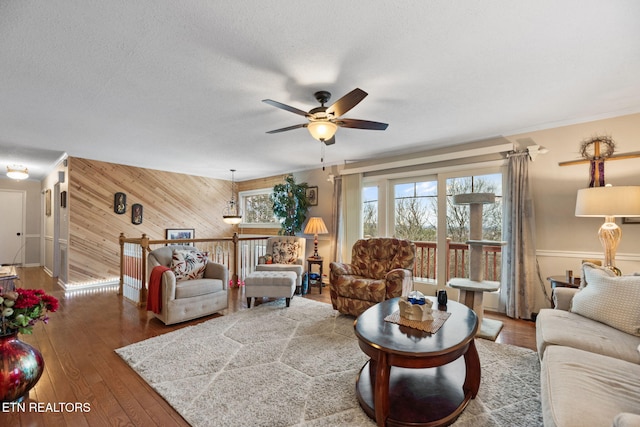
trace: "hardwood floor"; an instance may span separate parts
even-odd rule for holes
[[[146,312],[121,299],[114,289],[66,293],[40,268],[19,268],[17,287],[42,289],[60,299],[60,310],[52,314],[49,324],[37,324],[32,335],[20,335],[21,339],[40,349],[45,359],[45,371],[22,408],[0,404],[0,426],[20,426],[188,426],[181,416],[176,412],[121,360],[113,350],[145,339],[218,317],[214,315],[173,326],[165,326]],[[487,317],[501,320],[506,324],[496,341],[535,349],[535,326],[533,322],[510,319],[498,314],[486,313]],[[229,313],[248,308],[241,288],[230,291]],[[320,294],[315,286],[305,297],[330,304],[328,288]]]

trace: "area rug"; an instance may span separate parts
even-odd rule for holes
[[[287,309],[282,299],[191,326],[118,349],[117,353],[192,426],[375,426],[374,422],[360,409],[355,393],[355,377],[368,358],[359,348],[353,329],[354,318],[340,314],[328,304],[295,297]],[[456,422],[454,426],[542,426],[539,392],[539,365],[537,354],[530,350],[479,339],[476,341],[482,368],[482,378],[479,392]]]

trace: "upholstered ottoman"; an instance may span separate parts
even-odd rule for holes
[[[291,299],[295,293],[297,281],[297,274],[292,271],[255,271],[245,278],[245,295],[247,299],[247,304],[250,309],[251,305],[251,298],[259,297],[286,298],[286,306],[289,307]]]

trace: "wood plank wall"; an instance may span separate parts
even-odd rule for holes
[[[89,281],[109,279],[119,275],[119,236],[122,231],[128,237],[139,237],[144,233],[152,239],[164,239],[166,228],[194,228],[196,237],[211,237],[232,236],[234,227],[222,222],[222,212],[231,194],[231,182],[222,180],[154,170],[70,157],[69,162],[68,218],[69,224],[68,283],[83,283]],[[115,192],[124,192],[128,198],[126,214],[118,215],[113,210]],[[143,222],[139,226],[131,223],[131,210],[134,203],[143,205]]]

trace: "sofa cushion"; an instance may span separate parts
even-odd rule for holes
[[[183,280],[176,282],[176,288],[175,299],[181,299],[195,297],[210,294],[224,290],[224,288],[222,280],[216,279],[204,279]]]
[[[640,413],[640,365],[631,363],[618,359],[563,346],[551,346],[546,349],[541,365],[541,399],[544,423],[545,427],[558,426],[611,426],[617,415],[623,412]]]
[[[255,266],[255,271],[288,271],[295,272],[297,276],[302,276],[303,271],[304,267],[299,264],[259,264]]]
[[[619,413],[615,418],[612,427],[636,427],[640,426],[640,414],[624,413]]]
[[[292,264],[296,262],[298,258],[298,253],[300,246],[297,241],[275,241],[272,245],[272,262],[278,264]]]
[[[177,280],[189,280],[200,279],[203,277],[207,262],[207,258],[205,254],[197,250],[186,250],[178,249],[173,251],[171,268],[175,275]]]
[[[338,276],[337,280],[332,286],[332,287],[337,295],[342,297],[366,301],[373,302],[375,303],[385,301],[386,297],[386,280],[374,279],[358,276],[342,275],[344,276]]]
[[[574,296],[571,311],[586,317],[603,323],[630,334],[640,336],[640,276],[624,276],[620,277],[612,276],[601,268],[585,265],[583,269],[587,284],[583,289]]]
[[[562,310],[546,309],[541,309],[536,320],[536,343],[539,356],[544,357],[545,349],[550,346],[559,345],[571,347],[628,361],[640,365],[640,354],[636,349],[640,344],[640,338],[613,328],[600,322],[592,320],[574,313]]]

